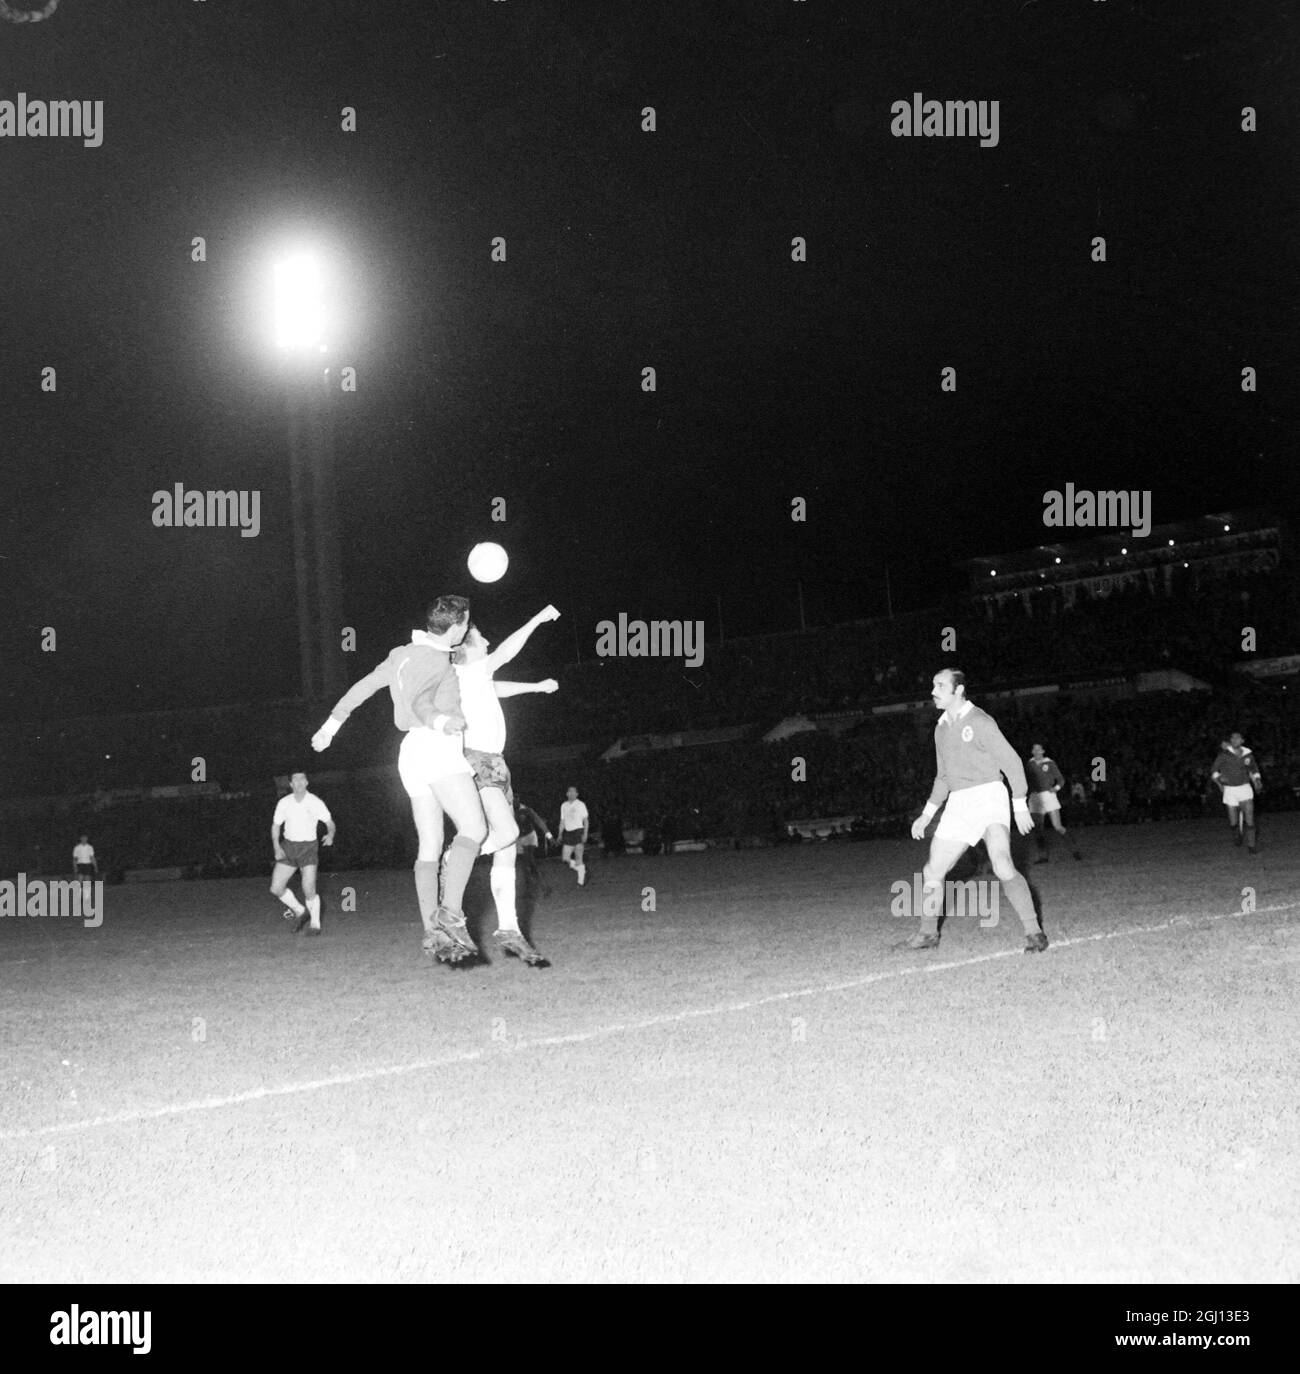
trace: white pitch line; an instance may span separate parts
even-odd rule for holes
[[[0,1142],[41,1138],[221,1109],[253,1102],[392,1078],[526,1050],[581,1044],[622,1034],[759,1008],[792,1000],[857,989],[895,978],[927,975],[1023,955],[1021,948],[1003,949],[948,962],[918,964],[878,972],[843,981],[784,991],[737,1002],[731,1002],[610,1024],[583,1031],[519,1041],[511,1045],[463,1051],[400,1065],[389,1066],[146,1109],[138,1109],[36,1128],[0,1132]],[[1241,911],[1195,916],[1180,915],[1158,924],[1097,933],[1053,942],[1050,948],[1055,951],[1095,942],[1186,927],[1195,922],[1211,922],[1290,911],[1300,908],[1300,901],[1259,908],[1249,914]]]

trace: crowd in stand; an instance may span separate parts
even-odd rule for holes
[[[693,749],[646,751],[609,763],[589,761],[577,767],[540,769],[526,765],[517,770],[533,792],[555,796],[568,782],[579,786],[596,816],[612,811],[628,824],[654,826],[669,817],[679,838],[781,834],[799,819],[856,815],[859,833],[902,833],[924,803],[934,777],[933,710],[927,710],[869,720],[838,737],[816,730],[768,744],[756,739]],[[1204,692],[1159,693],[1122,700],[1057,699],[1018,710],[1006,702],[991,707],[1009,740],[1026,758],[1033,743],[1042,743],[1066,776],[1075,819],[1088,823],[1117,823],[1213,813],[1219,802],[1208,776],[1222,738],[1239,728],[1256,752],[1267,782],[1267,809],[1289,809],[1300,803],[1300,694],[1242,689],[1233,694]]]
[[[1216,805],[1207,777],[1221,738],[1235,728],[1253,745],[1268,785],[1265,808],[1295,805],[1300,782],[1300,688],[1257,687],[1231,670],[1250,654],[1243,637],[1252,630],[1256,658],[1300,652],[1294,568],[1229,574],[1164,591],[1129,590],[1068,605],[1057,593],[1010,601],[995,613],[975,599],[893,619],[709,645],[699,669],[664,659],[596,659],[559,672],[561,691],[508,706],[517,791],[556,828],[564,788],[577,784],[612,848],[625,830],[647,840],[785,835],[796,820],[819,816],[856,816],[858,833],[900,833],[924,801],[934,773],[931,709],[868,717],[836,734],[821,728],[765,744],[760,736],[783,717],[866,709],[879,703],[924,700],[939,666],[962,666],[974,700],[996,687],[1057,681],[1063,690],[1053,696],[987,703],[1020,753],[1041,742],[1068,778],[1075,818],[1097,823],[1200,814]],[[100,721],[64,722],[0,740],[0,761],[13,791],[47,796],[190,782],[196,755],[226,796],[57,802],[6,818],[0,848],[3,869],[62,871],[77,833],[88,829],[107,869],[177,866],[210,873],[252,872],[266,866],[276,777],[299,767],[352,771],[392,762],[392,718],[380,708],[358,713],[325,760],[304,752],[317,713],[295,702],[172,714],[113,730]],[[412,840],[406,802],[394,778],[349,778],[318,785],[340,823],[334,866],[406,864]],[[1213,690],[1098,699],[1070,681],[1163,668],[1191,672]],[[616,737],[748,725],[745,737],[727,744],[644,750],[606,764],[599,756]],[[531,752],[557,743],[586,746],[564,765],[539,765]],[[940,651],[948,629],[957,636],[950,652]]]
[[[944,658],[959,662],[972,680],[990,686],[1052,678],[1175,668],[1218,682],[1250,652],[1262,658],[1300,651],[1296,578],[1289,567],[1270,573],[1223,573],[1165,595],[1162,590],[1128,589],[1093,599],[1081,593],[1070,607],[1057,592],[1016,600],[995,612],[970,597],[927,612],[821,630],[709,645],[699,669],[657,659],[598,659],[561,673],[561,693],[535,704],[522,726],[532,744],[570,740],[575,721],[582,721],[589,737],[766,721],[788,713],[857,709],[909,696],[925,697],[944,642],[955,646]],[[1245,629],[1254,630],[1254,650],[1242,648]]]
[[[902,834],[926,798],[934,773],[932,711],[872,718],[837,736],[814,729],[769,744],[756,737],[719,745],[637,752],[608,763],[593,755],[564,765],[515,764],[516,790],[557,829],[559,800],[575,784],[592,811],[592,834],[615,849],[626,834],[651,851],[667,839],[785,839],[796,822],[823,817],[854,817],[853,834]],[[1232,695],[1204,692],[1161,693],[1110,701],[1059,699],[1018,711],[1009,702],[993,707],[1004,732],[1022,755],[1041,742],[1068,779],[1071,819],[1090,825],[1216,814],[1219,801],[1208,776],[1221,739],[1238,728],[1255,751],[1266,781],[1265,812],[1300,806],[1300,709],[1289,693],[1243,689]],[[211,877],[259,872],[270,864],[269,826],[277,792],[269,779],[260,789],[232,797],[128,801],[96,809],[83,803],[59,803],[7,820],[0,846],[0,868],[58,872],[70,866],[71,844],[82,829],[90,832],[105,870],[177,866]],[[413,839],[405,797],[394,779],[346,779],[312,785],[325,796],[339,825],[330,867],[401,866],[411,862]]]

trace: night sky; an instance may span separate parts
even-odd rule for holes
[[[1296,503],[1299,15],[1294,4],[1035,0],[774,0],[574,3],[570,0],[132,0],[128,6],[67,0],[43,23],[0,23],[0,99],[103,100],[103,145],[66,138],[0,138],[3,374],[0,384],[3,713],[10,719],[291,697],[298,683],[284,398],[267,319],[270,263],[285,246],[318,246],[338,285],[329,361],[358,369],[358,392],[334,397],[346,622],[358,630],[357,677],[402,637],[432,594],[472,588],[463,559],[478,539],[497,539],[513,557],[506,580],[474,591],[476,615],[495,639],[550,600],[566,617],[529,647],[526,673],[541,676],[594,649],[596,621],[618,615],[715,620],[719,594],[728,634],[791,628],[801,580],[810,623],[882,613],[887,563],[897,610],[925,605],[959,583],[958,559],[1045,542],[1042,493],[1064,485],[1151,490],[1156,523],[1209,511]],[[261,491],[261,533],[154,528],[152,492],[174,486]],[[940,100],[998,100],[1000,139],[893,137],[891,104],[916,92]],[[1242,106],[1258,110],[1258,133],[1240,131]],[[788,518],[794,496],[809,501],[807,524]],[[957,368],[957,393],[940,392],[943,367]],[[40,652],[43,626],[57,628],[57,652]],[[41,392],[42,368],[57,368],[57,393]],[[341,132],[342,107],[356,108],[357,132]],[[1245,365],[1258,369],[1258,392],[1240,388]],[[492,498],[506,498],[507,522],[490,521]],[[1098,233],[1109,261],[1089,260]]]

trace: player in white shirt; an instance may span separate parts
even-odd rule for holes
[[[73,851],[74,876],[83,883],[83,896],[88,897],[91,891],[90,883],[98,876],[98,865],[94,850],[87,835],[83,834]]]
[[[553,678],[538,683],[494,682],[494,673],[517,655],[535,629],[541,624],[558,619],[560,613],[550,605],[502,642],[494,652],[478,627],[472,626],[452,656],[460,692],[461,711],[467,725],[463,735],[464,757],[473,770],[489,829],[480,853],[493,855],[490,882],[499,925],[494,937],[499,950],[534,967],[548,967],[548,963],[518,929],[516,863],[519,835],[509,769],[503,757],[507,729],[499,698],[533,692],[554,692],[558,685]]]
[[[567,789],[566,800],[561,806],[560,813],[561,851],[564,862],[577,872],[578,885],[585,885],[586,873],[584,859],[585,845],[588,839],[589,817],[587,807],[579,798],[577,788],[572,786]]]
[[[310,921],[309,934],[320,935],[321,902],[315,888],[318,863],[318,822],[327,826],[323,844],[331,847],[337,830],[328,807],[320,798],[309,792],[307,775],[300,771],[291,775],[291,793],[281,798],[275,809],[271,831],[275,860],[270,890],[288,909],[284,919],[291,921],[294,933],[299,933]],[[300,904],[288,886],[295,870],[300,870],[306,907]]]

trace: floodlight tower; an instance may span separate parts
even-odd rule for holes
[[[343,692],[346,678],[341,642],[342,626],[341,583],[332,425],[333,377],[326,361],[328,324],[320,260],[310,253],[301,253],[279,260],[274,269],[274,328],[284,377],[288,423],[293,539],[302,696],[310,703],[332,702]]]

